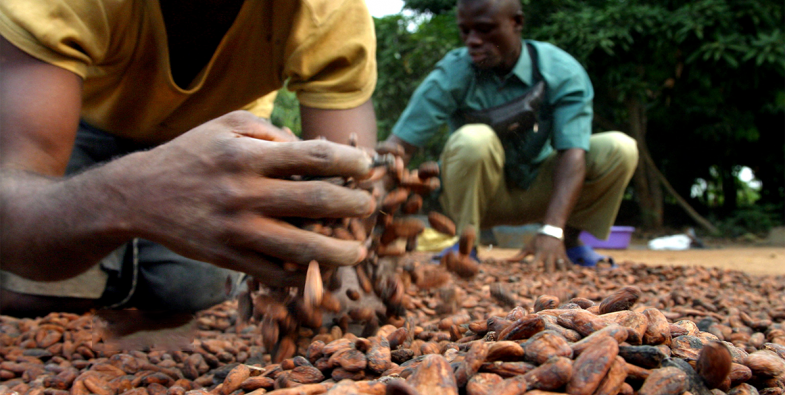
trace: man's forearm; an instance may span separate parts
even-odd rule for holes
[[[74,276],[86,270],[130,238],[129,225],[123,217],[125,206],[122,194],[122,174],[115,163],[110,164],[64,179],[46,177],[33,173],[16,170],[0,170],[0,261],[3,269],[34,280],[58,280]]]
[[[359,106],[351,109],[339,110],[330,110],[301,106],[302,136],[305,140],[313,139],[322,137],[334,142],[345,144],[349,141],[349,135],[354,134],[358,137],[358,146],[372,149],[376,146],[377,138],[377,130],[375,114],[372,101],[369,100]]]
[[[559,227],[564,228],[571,213],[579,197],[580,193],[585,177],[585,152],[581,149],[571,149],[559,153],[553,173],[553,190],[543,223]]]

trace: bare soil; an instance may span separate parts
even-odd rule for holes
[[[656,251],[647,249],[645,245],[632,244],[627,250],[596,250],[601,254],[613,257],[616,262],[623,262],[627,261],[652,265],[668,265],[716,267],[742,271],[752,275],[785,275],[785,247],[766,247],[735,245],[724,247],[714,247],[703,249],[693,249],[682,251]],[[492,258],[503,259],[514,255],[518,250],[497,248],[480,248],[480,258]]]

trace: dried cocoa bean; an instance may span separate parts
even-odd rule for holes
[[[627,376],[626,362],[621,357],[617,356],[612,364],[606,375],[602,380],[593,395],[615,395],[620,392]]]
[[[567,386],[567,392],[571,394],[580,395],[590,395],[595,391],[615,360],[619,352],[619,345],[613,338],[607,337],[583,351],[579,357],[575,359],[572,375]]]
[[[641,289],[635,286],[626,286],[613,293],[604,299],[600,304],[599,310],[601,315],[614,312],[631,309],[633,305],[637,302],[641,295]]]
[[[647,379],[646,379],[638,392],[639,395],[680,395],[688,388],[687,379],[687,374],[678,368],[672,367],[667,367],[653,370]]]
[[[716,342],[705,344],[699,355],[696,365],[696,371],[709,389],[718,388],[730,375],[732,364],[730,353],[726,347],[720,343]]]
[[[553,331],[546,330],[536,334],[524,343],[523,346],[525,353],[524,359],[529,362],[532,362],[538,365],[545,363],[551,356],[560,356],[570,358],[573,356],[573,350],[564,338],[559,334]]]
[[[456,383],[454,374],[449,364],[443,356],[436,354],[431,354],[426,356],[415,370],[412,375],[408,377],[407,382],[409,384],[422,394],[445,395],[458,395],[458,387]]]
[[[490,395],[494,394],[497,387],[503,380],[501,376],[491,373],[478,373],[471,378],[467,384],[466,389],[467,395]]]
[[[444,215],[434,211],[431,211],[428,215],[428,220],[431,227],[439,232],[446,234],[451,237],[456,235],[455,224],[449,218]]]

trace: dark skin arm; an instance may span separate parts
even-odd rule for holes
[[[348,143],[351,134],[356,134],[358,138],[358,147],[373,149],[376,145],[377,131],[375,114],[372,101],[369,100],[355,108],[339,110],[321,109],[300,105],[303,136],[304,141],[323,137],[329,141],[344,144]]]
[[[557,155],[553,176],[553,192],[544,218],[542,223],[565,229],[567,221],[579,197],[585,178],[585,150],[576,148],[560,151]],[[567,256],[564,241],[547,235],[538,234],[518,253],[507,260],[511,262],[518,262],[530,255],[534,255],[534,263],[543,262],[547,271],[553,271],[554,267],[562,271],[570,265],[570,261]]]
[[[280,179],[292,174],[362,178],[369,173],[370,158],[360,150],[323,141],[299,142],[291,135],[246,112],[237,112],[212,120],[153,150],[131,154],[71,177],[63,176],[76,134],[81,102],[81,80],[73,73],[39,61],[0,38],[0,192],[0,259],[4,269],[35,280],[58,280],[81,273],[118,246],[136,236],[156,241],[183,255],[276,281],[277,285],[298,284],[303,276],[286,272],[279,265],[284,261],[305,264],[314,259],[326,265],[351,265],[364,258],[366,251],[359,243],[338,240],[297,229],[277,218],[286,216],[325,217],[368,216],[376,205],[368,192],[346,189],[318,181],[292,182]]]

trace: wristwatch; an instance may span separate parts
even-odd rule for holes
[[[563,240],[564,233],[563,229],[555,226],[545,224],[538,229],[538,234],[542,234],[550,236],[560,240]]]

